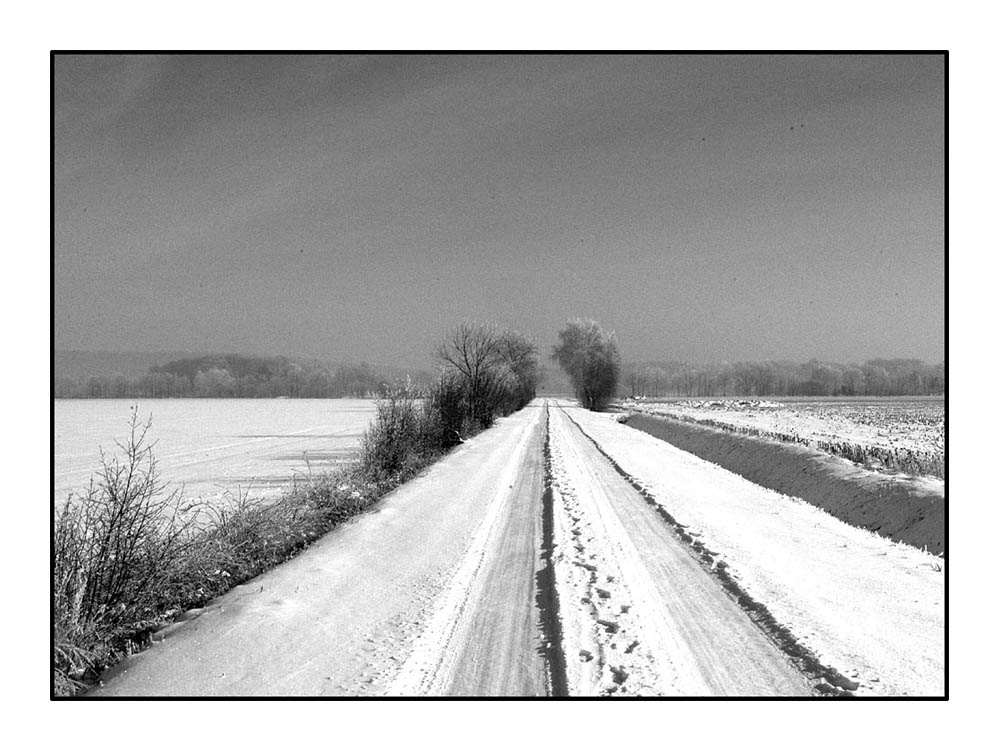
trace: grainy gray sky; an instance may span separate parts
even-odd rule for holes
[[[232,351],[425,365],[435,344],[453,324],[466,317],[503,322],[532,335],[546,350],[567,318],[593,317],[615,331],[629,359],[826,359],[848,361],[876,357],[916,357],[935,362],[944,358],[943,58],[930,56],[252,57],[58,57],[55,66],[55,345],[70,349]]]

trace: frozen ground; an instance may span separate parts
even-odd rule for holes
[[[354,522],[335,530],[297,558],[219,598],[189,619],[162,631],[152,648],[126,661],[95,695],[604,695],[791,696],[848,691],[863,695],[940,695],[943,691],[943,561],[845,525],[815,508],[764,489],[634,429],[564,403],[538,401],[465,444]]]

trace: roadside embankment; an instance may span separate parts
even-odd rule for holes
[[[899,475],[885,475],[861,468],[846,460],[808,448],[755,437],[738,435],[708,427],[698,426],[667,418],[635,414],[629,416],[625,424],[669,443],[698,457],[714,463],[759,485],[787,495],[800,498],[845,522],[936,554],[946,555],[945,525],[946,503],[942,482]]]

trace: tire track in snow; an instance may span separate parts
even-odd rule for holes
[[[549,406],[546,402],[545,413],[545,438],[543,447],[545,482],[542,500],[542,545],[541,554],[542,566],[536,575],[536,605],[538,609],[545,658],[549,676],[550,695],[560,697],[568,696],[566,659],[564,652],[560,607],[555,565],[553,558],[555,551],[554,528],[555,522]]]
[[[545,695],[551,693],[553,678],[548,674],[535,606],[540,534],[536,528],[542,520],[542,487],[541,408],[529,424],[503,469],[487,511],[442,595],[437,599],[433,611],[407,659],[388,688],[387,695]]]

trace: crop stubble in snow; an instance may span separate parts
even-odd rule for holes
[[[938,399],[861,399],[839,398],[834,400],[811,399],[780,402],[754,399],[675,400],[664,402],[627,399],[623,404],[627,409],[755,436],[810,446],[834,455],[862,458],[873,468],[893,472],[900,471],[943,478],[945,421],[944,402]]]

